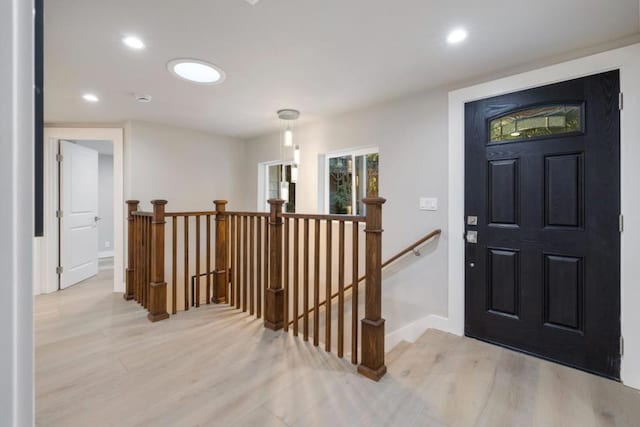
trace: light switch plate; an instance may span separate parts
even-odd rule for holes
[[[437,198],[433,198],[421,197],[419,200],[419,209],[421,210],[432,211],[437,211],[438,209],[438,200]]]

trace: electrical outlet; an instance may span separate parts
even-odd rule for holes
[[[104,243],[105,248],[110,248],[111,246],[111,242],[109,241],[105,241],[105,245]]]
[[[432,211],[437,211],[438,209],[438,200],[437,198],[433,198],[421,197],[419,200],[419,209],[421,210]]]

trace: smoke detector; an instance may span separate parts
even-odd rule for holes
[[[152,98],[150,95],[139,94],[135,94],[134,96],[137,102],[143,103],[147,103],[151,102]]]

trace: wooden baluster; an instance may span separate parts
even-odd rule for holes
[[[144,270],[145,266],[144,260],[146,259],[144,255],[146,246],[145,245],[145,238],[144,217],[140,216],[138,218],[139,241],[138,262],[139,277],[138,286],[138,303],[143,306],[143,301],[144,279],[145,274]]]
[[[189,301],[189,216],[185,214],[184,219],[184,266],[183,264],[184,272],[184,310],[188,311],[190,306]]]
[[[231,243],[232,247],[231,262],[232,266],[231,270],[232,280],[232,305],[237,306],[239,298],[239,294],[237,291],[238,282],[237,263],[237,247],[236,243],[237,229],[237,216],[233,216],[231,219],[233,220],[232,224],[232,228]]]
[[[197,215],[195,216],[196,232],[196,236],[195,259],[196,263],[195,286],[195,306],[196,308],[200,306],[200,266],[201,258],[200,260],[201,232],[201,217]]]
[[[236,275],[235,273],[236,281],[236,308],[240,310],[242,297],[241,292],[241,287],[242,279],[241,275],[242,270],[241,259],[241,240],[242,218],[241,216],[236,216]]]
[[[209,304],[211,303],[211,216],[207,214],[205,218],[206,222],[206,248],[205,252],[206,260],[206,303]]]
[[[366,198],[362,201],[366,204],[366,274],[365,297],[365,317],[362,321],[362,343],[361,348],[362,360],[358,368],[359,373],[377,382],[386,372],[386,367],[384,363],[384,338],[384,325],[385,321],[381,316],[382,297],[381,292],[382,268],[381,254],[382,244],[382,205],[386,200],[382,198]]]
[[[148,222],[148,218],[146,216],[142,218],[144,242],[143,263],[143,271],[144,273],[142,285],[143,291],[143,307],[148,309],[148,296],[149,274],[149,264],[150,254],[149,256],[150,240]]]
[[[138,255],[139,249],[139,238],[138,221],[138,217],[134,215],[133,217],[134,239],[133,251],[134,259],[134,263],[133,270],[134,268],[133,281],[133,291],[134,299],[137,303],[138,299],[138,287],[139,279],[138,277],[140,272]]]
[[[358,291],[359,285],[358,278],[359,270],[359,245],[358,222],[353,220],[352,225],[352,303],[352,354],[351,361],[354,365],[358,363],[358,325],[359,319],[358,312],[359,302],[358,300],[359,296]]]
[[[136,301],[140,304],[142,304],[142,291],[144,268],[143,260],[144,240],[143,226],[142,220],[143,218],[139,216],[136,217],[137,227],[137,238],[138,242],[137,249],[137,265],[136,269],[137,275],[137,297]]]
[[[293,335],[297,337],[298,335],[299,300],[299,221],[296,217],[294,220],[294,235],[293,258],[293,331]]]
[[[243,292],[243,296],[242,311],[247,313],[248,307],[248,221],[249,217],[243,216],[243,243],[242,262],[243,270],[242,274]]]
[[[236,274],[234,270],[235,266],[235,253],[236,241],[235,237],[236,229],[235,222],[236,224],[236,216],[230,216],[229,219],[229,304],[233,307],[236,303],[236,297],[235,288],[236,278]]]
[[[345,277],[345,221],[339,221],[339,254],[338,258],[339,260],[338,289],[338,357],[342,358],[344,355],[344,299]],[[356,284],[353,286],[357,286],[357,282]]]
[[[314,294],[314,310],[313,314],[314,326],[314,346],[319,346],[319,318],[320,320],[319,311],[319,283],[320,261],[320,220],[316,219],[314,221]]]
[[[255,254],[254,221],[254,217],[248,217],[249,223],[249,282],[250,304],[250,315],[254,315],[255,311],[255,266],[255,260],[254,256]]]
[[[289,218],[285,218],[284,221],[284,293],[283,302],[284,300],[283,309],[283,325],[284,331],[288,331],[289,321],[289,242]]]
[[[309,331],[309,269],[310,265],[309,248],[309,219],[305,218],[304,221],[304,251],[303,260],[304,264],[303,303],[303,337],[304,341],[308,341]]]
[[[270,249],[269,244],[269,219],[267,216],[264,220],[264,239],[263,256],[264,260],[263,273],[263,298],[266,299],[266,295],[268,287],[269,279],[269,253]],[[267,306],[266,303],[263,299],[263,305]]]
[[[167,285],[164,279],[165,269],[164,259],[165,255],[164,249],[165,239],[165,206],[167,202],[164,200],[152,200],[153,208],[153,215],[151,229],[151,263],[149,306],[149,310],[148,319],[153,322],[169,318],[167,311],[166,290]]]
[[[228,258],[227,227],[226,223],[227,219],[226,208],[227,200],[214,200],[216,211],[216,246],[215,257],[216,255],[215,266],[216,272],[214,282],[213,303],[224,303],[228,302],[227,296],[228,282]]]
[[[172,217],[172,314],[176,315],[177,311],[177,227],[178,217]]]
[[[151,294],[152,272],[152,265],[153,261],[152,257],[153,243],[153,238],[152,234],[153,226],[153,219],[149,216],[147,220],[148,240],[148,245],[147,252],[148,250],[147,265],[147,278],[146,282],[147,286],[146,299],[146,305],[148,310],[150,308],[151,300]]]
[[[257,295],[256,300],[257,304],[256,311],[257,318],[260,319],[262,315],[262,273],[261,275],[262,264],[261,260],[262,256],[262,226],[261,228],[262,221],[262,217],[256,217],[256,233],[257,239],[256,250],[257,248],[256,257],[257,258],[256,265],[257,263],[256,272],[256,289]]]
[[[134,221],[133,212],[138,210],[139,201],[135,200],[126,200],[127,208],[127,261],[126,280],[125,291],[122,297],[126,300],[130,300],[134,298],[134,293],[133,289],[134,285],[134,280],[133,278],[135,273],[134,262],[134,227],[133,223]]]
[[[330,352],[331,350],[331,318],[332,298],[331,300],[332,292],[332,220],[326,220],[326,253],[325,266],[326,266],[325,289],[325,351]]]
[[[270,205],[269,230],[269,286],[266,292],[265,298],[265,310],[264,323],[265,327],[274,330],[278,330],[283,328],[283,323],[284,291],[282,287],[282,209],[284,200],[278,199],[272,199],[268,201]]]

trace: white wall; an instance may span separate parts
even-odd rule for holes
[[[444,233],[442,238],[427,247],[420,258],[410,256],[385,272],[385,288],[383,305],[387,334],[431,314],[447,316],[447,244],[446,240],[447,202],[447,107],[447,90],[441,89],[372,108],[325,119],[295,128],[295,143],[301,145],[301,165],[296,194],[297,212],[314,213],[323,211],[318,201],[319,156],[328,152],[361,147],[378,147],[380,155],[380,196],[387,198],[387,202],[383,207],[383,259],[387,258],[436,228],[442,228]],[[255,210],[257,202],[257,163],[279,159],[279,135],[275,133],[248,141],[245,166],[247,187],[245,204]],[[418,211],[418,200],[420,196],[438,197],[440,210],[436,212]]]
[[[101,219],[98,223],[98,251],[99,257],[107,257],[113,255],[114,234],[114,218],[113,213],[114,209],[113,190],[113,155],[100,154],[98,162],[98,215]]]
[[[244,144],[241,140],[191,130],[144,122],[132,121],[125,126],[125,198],[141,200],[141,209],[151,210],[150,200],[163,199],[168,200],[167,211],[201,210],[214,210],[213,199],[228,199],[230,209],[244,209],[244,182],[245,178]]]
[[[32,301],[32,244],[34,228],[33,203],[33,7],[32,1],[2,1],[0,5],[0,151],[0,194],[2,198],[0,205],[0,276],[2,280],[0,287],[0,423],[4,426],[28,426],[33,424],[33,342]]]

